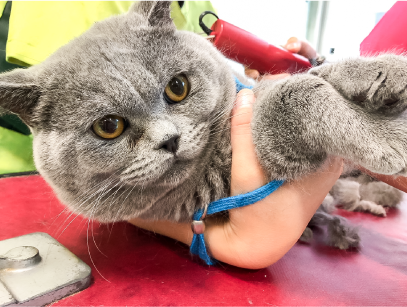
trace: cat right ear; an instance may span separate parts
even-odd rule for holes
[[[140,1],[135,3],[130,10],[131,11],[139,14],[146,18],[150,26],[169,27],[175,27],[170,15],[171,15],[171,1]]]
[[[29,69],[17,69],[6,73],[0,74],[0,107],[6,110],[16,114],[26,123],[31,126],[33,111],[41,94],[39,86],[36,85],[30,73]]]

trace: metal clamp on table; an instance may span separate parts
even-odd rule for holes
[[[42,306],[51,303],[88,287],[90,283],[91,272],[91,268],[56,240],[47,234],[38,232],[6,240],[0,242],[0,306],[13,306],[17,305]]]

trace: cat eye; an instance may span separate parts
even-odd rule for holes
[[[93,130],[95,134],[105,139],[111,139],[115,138],[119,136],[123,133],[125,126],[125,120],[121,117],[114,115],[107,115],[103,117],[94,122],[93,126]]]
[[[183,100],[188,95],[189,89],[189,83],[187,79],[184,75],[179,75],[172,78],[167,85],[164,92],[164,96],[167,102],[171,104],[179,102]]]

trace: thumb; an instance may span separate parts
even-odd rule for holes
[[[309,42],[305,41],[302,41],[295,37],[292,37],[287,40],[287,42],[283,47],[287,49],[289,51],[293,53],[296,53],[309,59],[313,59],[317,57],[317,55],[316,51]]]
[[[299,53],[301,49],[302,45],[300,40],[299,39],[295,37],[292,37],[288,39],[286,45],[284,45],[284,49],[285,48],[289,51],[293,53]]]
[[[244,89],[237,94],[236,104],[232,112],[231,127],[232,162],[231,189],[231,195],[235,195],[250,192],[264,185],[266,181],[264,173],[257,159],[251,131],[251,122],[253,111],[253,104],[255,101],[254,93],[250,90]]]

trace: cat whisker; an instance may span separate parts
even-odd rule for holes
[[[117,197],[116,198],[110,205],[109,208],[110,209],[112,205],[116,203],[128,190],[128,188],[127,188],[125,189],[124,189],[123,193],[122,193]],[[117,214],[113,219],[113,221],[115,221],[117,216]],[[116,211],[119,212],[120,212],[120,210]],[[134,185],[133,188],[131,189],[134,189]],[[128,196],[127,194],[126,199]],[[121,186],[122,187],[124,184]],[[131,191],[130,192],[131,194]],[[109,236],[110,238],[110,235]]]
[[[217,122],[217,121],[221,119],[225,119],[225,116],[230,114],[232,109],[233,109],[234,105],[233,105],[230,107],[224,106],[226,107],[222,110],[217,110],[217,111],[211,120],[211,124],[213,124]]]
[[[226,130],[229,130],[230,132],[230,127],[226,127],[228,128],[224,128],[219,130],[215,130],[210,132],[210,136],[213,136],[217,134]],[[228,120],[233,118],[234,117],[243,115],[248,114],[249,114],[249,112],[245,112],[245,113],[236,114],[229,117]]]
[[[98,193],[100,193],[96,201],[108,193],[111,189],[110,189],[106,191],[106,188],[113,183],[114,180],[112,180],[106,184],[102,189],[100,192],[100,188],[98,191],[96,191],[93,193],[80,204],[77,208],[78,209],[79,209],[92,197]],[[64,229],[58,236],[59,238],[63,233],[71,224],[83,211],[82,209],[76,216],[74,219],[72,219]],[[67,218],[62,225],[75,213],[73,211]],[[116,183],[115,187],[117,185]]]
[[[117,175],[123,169],[118,169],[112,173],[109,177],[103,180],[94,186],[86,190],[76,197],[74,200],[78,199],[83,196],[88,194],[90,190],[92,190],[98,187],[103,185],[104,184],[115,175]]]
[[[109,229],[108,225],[110,224],[106,224],[107,226],[108,232],[109,230],[109,235],[107,241],[108,242],[110,242],[111,234],[112,236],[113,227],[115,223],[114,220],[111,224],[111,228]]]
[[[86,202],[89,199],[95,194],[99,192],[100,191],[97,191],[93,193],[80,204],[77,209],[80,209]],[[64,229],[58,236],[58,237],[62,235],[62,234],[68,227],[81,213],[81,211],[79,211],[79,212],[74,219],[72,219]],[[71,212],[71,213],[65,220],[61,225],[57,232],[61,229],[66,222],[75,212]]]
[[[57,240],[65,231],[80,214],[79,212],[67,225],[61,232],[58,236],[57,234]],[[66,219],[68,219],[75,213],[71,213],[69,217]],[[59,231],[58,229],[57,233]],[[64,223],[66,222],[65,220]]]
[[[110,196],[113,198],[114,198],[116,194],[120,191],[125,184],[126,183],[122,183],[118,189]],[[115,203],[120,196],[123,195],[124,191],[119,197],[114,199],[110,204],[108,210],[109,212],[111,207],[114,203]]]
[[[52,222],[49,226],[50,229],[52,226],[60,216],[64,213],[68,211],[68,209],[66,206],[58,215],[54,217]]]
[[[92,215],[92,228],[91,226],[92,234],[92,238],[95,245],[97,249],[101,254],[107,258],[109,257],[101,251],[98,246],[95,240],[94,233],[94,224],[93,213]]]
[[[104,184],[114,175],[121,170],[117,170],[110,176],[106,179],[102,181],[94,186],[86,190],[76,197],[74,200],[79,198],[84,195],[89,194],[89,190],[90,191],[98,187],[98,186],[102,186]],[[88,197],[78,206],[78,210],[82,205],[84,203],[94,195],[100,191],[98,190],[93,193],[89,195],[87,195]],[[61,214],[69,210],[66,207],[55,219],[53,222],[53,223],[58,219]],[[72,216],[73,212],[72,212],[61,225],[60,228],[61,228],[64,223]],[[57,233],[59,230],[58,228]],[[62,234],[61,232],[60,236]]]
[[[122,203],[123,204],[124,204],[126,200],[133,190],[134,190],[135,186],[132,186],[132,189],[131,187],[130,191],[125,198]],[[120,212],[120,210],[118,210],[116,217],[114,219],[115,221]]]
[[[94,262],[92,257],[91,255],[89,243],[89,233],[90,219],[88,219],[87,236],[87,246],[88,252],[91,262],[95,268],[95,269],[102,278],[106,281],[110,283],[112,283],[109,280],[104,277],[98,269]]]

